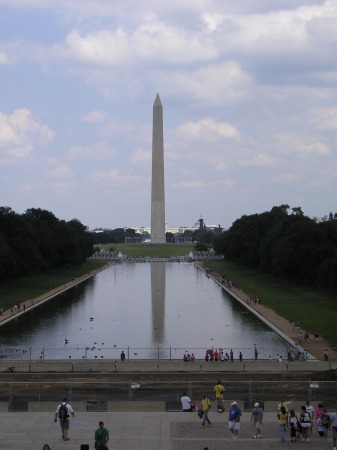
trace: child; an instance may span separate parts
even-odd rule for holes
[[[330,417],[327,413],[327,411],[325,408],[320,418],[321,422],[321,432],[319,432],[320,436],[324,437],[322,438],[327,438],[328,434],[328,431],[330,427]]]
[[[297,442],[296,435],[298,419],[293,408],[290,411],[289,421],[288,421],[290,428],[291,442]]]

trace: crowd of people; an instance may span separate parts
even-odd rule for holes
[[[291,402],[285,402],[283,399],[278,406],[278,412],[277,416],[279,420],[281,433],[281,441],[286,441],[286,431],[290,430],[291,441],[294,442],[298,440],[308,443],[310,442],[310,437],[314,431],[323,439],[327,439],[329,431],[331,430],[334,450],[336,450],[337,428],[337,413],[333,412],[329,414],[323,404],[318,404],[316,409],[307,401],[305,405],[302,406],[298,415],[294,409],[287,409]]]
[[[333,412],[329,413],[323,404],[319,403],[315,409],[308,400],[305,405],[301,406],[300,411],[296,412],[294,408],[291,408],[292,400],[287,402],[282,399],[277,408],[276,416],[279,422],[280,432],[280,441],[285,442],[289,436],[292,443],[298,441],[310,443],[310,436],[314,433],[322,439],[327,439],[330,432],[333,440],[333,450],[336,450],[337,430],[337,412]],[[185,392],[181,398],[182,412],[191,412],[196,411],[201,419],[200,429],[213,425],[209,414],[211,407],[211,401],[207,395],[203,394],[200,402],[192,400]],[[242,412],[237,402],[232,401],[228,413],[228,428],[231,435],[232,439],[238,439],[241,423]],[[253,439],[259,439],[263,438],[262,429],[264,418],[264,412],[259,403],[255,402],[250,413],[250,421],[253,426]],[[225,412],[224,399],[224,395],[225,389],[219,380],[213,389],[215,396],[216,410],[219,414]]]

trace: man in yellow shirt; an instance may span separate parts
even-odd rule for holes
[[[211,422],[208,417],[208,413],[211,406],[211,402],[210,401],[205,394],[202,397],[202,412],[203,412],[201,428],[204,428],[207,420],[208,425],[211,426]]]
[[[224,412],[225,408],[224,407],[224,403],[223,394],[225,389],[224,388],[220,381],[218,381],[217,385],[214,387],[214,391],[216,396],[217,406],[217,412]]]

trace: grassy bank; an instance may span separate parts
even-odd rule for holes
[[[0,286],[0,305],[4,310],[9,308],[18,302],[22,302],[31,299],[36,298],[45,293],[72,280],[72,279],[89,272],[106,263],[101,261],[88,260],[81,266],[68,266],[58,269],[51,270],[41,274],[32,275],[11,281]]]
[[[311,333],[318,332],[320,336],[325,337],[333,346],[337,346],[337,330],[336,326],[337,320],[337,298],[317,290],[300,286],[292,285],[278,278],[226,261],[219,262],[208,262],[208,265],[213,268],[221,275],[225,275],[226,279],[233,281],[250,297],[257,295],[261,298],[262,303],[290,321],[300,322],[302,329],[307,330]]]
[[[179,256],[183,256],[188,254],[194,250],[194,245],[185,243],[179,244],[139,244],[115,244],[111,243],[109,244],[102,244],[98,246],[102,249],[116,251],[120,251],[123,255],[127,255],[133,257],[162,257]]]

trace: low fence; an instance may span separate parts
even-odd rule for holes
[[[0,346],[0,362],[12,360],[35,361],[47,361],[71,359],[76,360],[120,360],[122,351],[127,361],[134,361],[147,359],[155,361],[183,361],[185,355],[189,361],[193,354],[195,359],[201,359],[205,361],[206,351],[209,356],[215,348],[207,348],[165,347],[148,347],[144,348],[127,346],[123,347],[107,347],[102,343],[98,343],[91,346],[87,346],[69,347],[66,342],[63,348],[35,347],[20,347]],[[243,348],[233,348],[234,357],[234,361],[238,361],[240,352],[243,354],[243,360],[246,361],[254,360],[254,346]],[[270,360],[270,351],[259,346],[259,360]],[[296,351],[296,347],[289,345],[288,348],[294,360],[300,360],[302,357],[302,353]],[[227,354],[229,359],[230,349],[224,349],[216,346],[219,353]],[[286,362],[287,354],[283,354],[283,362]],[[218,363],[226,363],[226,361],[220,361],[220,355]],[[271,360],[276,360],[275,355]],[[322,348],[323,355],[325,348]]]
[[[180,399],[184,391],[195,402],[200,403],[203,394],[208,395],[210,399],[214,401],[213,385],[208,381],[200,381],[185,378],[178,381],[157,381],[149,379],[131,379],[122,382],[112,381],[92,381],[67,379],[61,382],[51,380],[47,381],[25,382],[12,381],[0,382],[0,411],[49,411],[54,412],[57,405],[63,397],[67,398],[76,411],[105,411],[126,410],[130,411],[161,410],[172,411],[181,409]],[[224,382],[225,392],[225,406],[227,410],[233,400],[237,401],[243,410],[250,411],[255,402],[259,402],[262,408],[267,412],[277,410],[278,403],[283,399],[292,401],[292,406],[297,412],[306,400],[310,400],[315,407],[321,401],[329,411],[336,407],[337,393],[334,382],[322,381],[318,382],[305,379],[299,381],[236,381]]]

